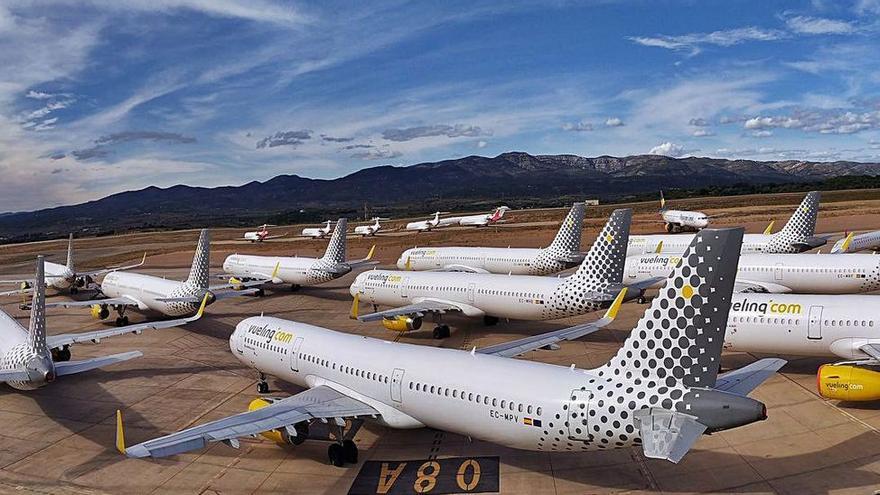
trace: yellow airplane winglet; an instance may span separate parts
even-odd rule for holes
[[[772,233],[772,229],[774,225],[775,221],[776,220],[772,220],[768,225],[763,232],[764,235],[769,235]]]
[[[370,249],[366,257],[365,256],[365,260],[371,260],[374,254],[374,253],[376,246],[377,245],[373,244]]]
[[[411,257],[407,257],[407,258],[404,269],[407,271],[411,271]]]
[[[655,250],[655,254],[662,254],[663,242],[661,239],[658,244]]]
[[[195,316],[197,318],[201,318],[207,305],[210,295],[210,293],[206,293]]]
[[[847,253],[846,252],[848,251],[854,235],[854,232],[850,232],[843,243],[841,247],[841,252]]]
[[[116,447],[119,452],[124,455],[126,452],[124,437],[124,433],[121,410],[117,409],[116,414]]]
[[[271,277],[273,280],[278,277],[277,276],[277,275],[280,269],[280,260],[276,265],[272,273]]]
[[[619,293],[614,300],[612,304],[606,312],[604,316],[605,318],[609,318],[613,320],[616,317],[621,305],[625,298],[628,288],[624,287]]]
[[[350,313],[350,318],[352,319],[356,319],[358,318],[359,308],[359,294],[355,294],[353,301],[353,302]]]
[[[661,209],[665,207],[665,199],[661,189],[660,194],[661,199],[660,201]]]

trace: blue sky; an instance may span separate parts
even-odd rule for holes
[[[481,2],[285,2],[269,0],[6,0],[0,8],[0,211],[18,211],[79,202],[124,190],[181,183],[210,186],[264,180],[285,172],[327,179],[379,164],[403,165],[478,154],[492,156],[507,151],[601,155],[659,154],[761,159],[880,161],[880,0],[780,2],[707,1]]]

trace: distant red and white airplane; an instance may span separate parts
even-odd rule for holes
[[[270,239],[280,238],[287,234],[274,235],[270,235],[268,227],[274,227],[277,225],[263,224],[258,231],[246,232],[243,237],[243,241],[244,240],[252,242],[261,242]]]
[[[491,213],[475,215],[438,218],[444,212],[436,212],[433,219],[423,221],[413,222],[406,225],[406,230],[429,231],[435,228],[447,227],[456,225],[463,226],[485,227],[497,223],[505,222],[502,218],[509,207],[505,206],[501,206],[494,209]]]

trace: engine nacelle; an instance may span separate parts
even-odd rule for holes
[[[110,312],[108,306],[99,304],[95,304],[91,306],[90,312],[92,317],[96,319],[103,320],[109,317]]]
[[[302,443],[308,438],[309,430],[307,421],[293,425],[296,432],[295,436],[290,434],[284,429],[275,429],[259,433],[261,436],[280,445],[298,445]],[[249,412],[261,409],[272,404],[272,402],[258,397],[250,402],[248,408]]]
[[[866,366],[847,364],[831,364],[820,366],[817,375],[817,385],[820,395],[826,398],[845,401],[869,401],[880,400],[880,370]]]
[[[418,317],[414,318],[406,315],[399,315],[392,318],[383,318],[382,323],[386,329],[399,332],[404,332],[418,330],[422,324],[422,318]]]

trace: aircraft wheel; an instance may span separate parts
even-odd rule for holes
[[[74,286],[70,287],[69,291],[71,295],[74,295],[78,293],[78,288]]]
[[[637,303],[640,304],[644,304],[648,301],[647,300],[645,296],[639,296],[637,299]]]
[[[265,292],[264,289],[260,288],[262,289],[258,289],[255,294],[256,297],[263,297],[265,296]]]
[[[70,360],[71,358],[71,352],[69,348],[65,347],[64,349],[58,351],[57,355],[58,357],[58,361],[65,362]]]
[[[296,284],[292,284],[290,290],[293,292],[297,291],[300,289],[300,285]]]
[[[443,338],[443,335],[441,326],[438,326],[433,329],[433,337],[435,340],[439,340]]]
[[[115,321],[116,326],[119,327],[123,326],[123,320],[121,317],[117,317]]]
[[[487,315],[485,316],[484,317],[484,325],[487,326],[492,326],[496,325],[499,321],[499,318],[497,317]]]
[[[345,462],[351,464],[356,464],[358,461],[358,449],[356,445],[351,439],[343,441],[342,448]]]
[[[334,443],[329,446],[328,451],[328,455],[329,461],[333,466],[340,467],[344,466],[345,458],[344,447],[336,443]]]
[[[122,322],[123,326],[129,325],[129,319],[127,316],[123,316],[122,318]]]
[[[267,382],[263,381],[258,383],[258,393],[263,394],[268,394],[269,392],[269,386]]]

